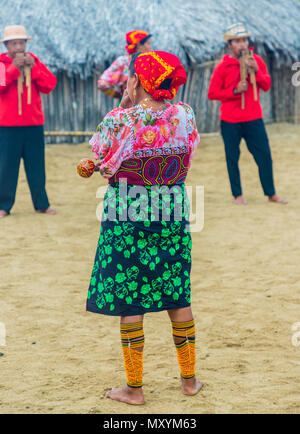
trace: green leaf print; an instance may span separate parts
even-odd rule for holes
[[[187,289],[190,285],[190,279],[188,279],[185,281],[184,288]]]
[[[158,304],[158,308],[162,307],[163,303],[160,301]]]
[[[151,247],[148,248],[149,253],[153,256],[156,256],[158,252],[158,248],[155,246]]]
[[[153,305],[153,301],[150,296],[144,296],[141,302],[141,304],[145,309],[149,308]]]
[[[104,286],[106,291],[109,292],[113,289],[114,285],[114,280],[110,277],[108,277],[108,278],[104,280]]]
[[[139,273],[139,270],[137,266],[133,266],[131,267],[126,269],[126,273],[129,279],[132,280],[136,279]]]
[[[133,296],[134,299],[138,297],[138,293],[136,291],[135,293],[134,291]]]
[[[150,292],[151,290],[151,286],[149,284],[146,284],[142,285],[141,289],[141,293],[144,294],[146,294]]]
[[[93,295],[95,293],[96,289],[95,286],[91,291],[91,295]]]
[[[110,306],[110,311],[112,311],[116,308],[115,307],[112,303]]]
[[[168,270],[163,273],[163,278],[164,280],[168,280],[170,278],[171,274],[172,273]]]
[[[114,298],[114,295],[109,293],[110,294],[104,294],[106,301],[110,303],[113,302]]]
[[[95,286],[96,284],[97,279],[96,278],[95,276],[91,277],[90,283],[92,285],[90,286]]]
[[[158,291],[154,292],[154,293],[152,292],[151,294],[153,298],[154,301],[159,301],[161,298],[161,293]]]
[[[117,273],[115,277],[115,279],[117,283],[121,283],[125,281],[126,280],[126,276],[125,273]]]
[[[167,283],[166,281],[163,287],[163,292],[167,295],[171,295],[174,291],[174,287],[169,280]]]
[[[144,282],[148,282],[148,278],[144,276],[142,279]]]
[[[150,262],[149,267],[152,272],[155,268],[155,263],[154,262]]]
[[[168,237],[171,233],[171,232],[167,227],[166,229],[162,229],[162,237]]]
[[[140,237],[144,237],[144,233],[141,231],[139,231],[139,235]]]
[[[105,260],[103,260],[101,264],[102,268],[105,269],[107,265],[107,261]]]
[[[129,297],[125,297],[127,298],[125,299],[127,304],[132,304],[133,299],[131,298],[133,297],[127,296]]]
[[[173,256],[175,255],[176,251],[174,248],[170,248],[169,251],[170,255]]]
[[[149,220],[145,220],[144,222],[144,226],[146,227],[150,227],[150,221]]]
[[[132,245],[131,252],[132,253],[134,253],[136,250],[137,249],[133,246]]]
[[[172,279],[173,281],[174,286],[180,286],[181,284],[181,278],[178,276]]]
[[[176,301],[179,299],[179,295],[176,291],[172,296],[175,302]]]
[[[108,265],[112,260],[112,257],[110,257],[112,256],[108,257],[107,261]]]
[[[104,246],[105,253],[106,255],[110,255],[112,252],[112,247],[110,246]]]
[[[126,287],[123,285],[119,285],[117,288],[115,293],[118,298],[122,299],[126,296],[128,295],[128,291]]]
[[[97,288],[97,289],[99,293],[103,292],[104,288],[104,286],[102,282],[99,282]]]
[[[138,248],[141,249],[142,249],[148,244],[146,240],[144,239],[139,239],[137,243]]]
[[[117,264],[117,267],[121,272],[123,269],[121,264]]]
[[[168,263],[164,263],[164,267],[166,268],[170,268],[169,267]]]
[[[132,245],[134,241],[134,237],[131,235],[129,235],[125,237],[125,241],[127,245]]]
[[[139,258],[140,262],[144,265],[146,265],[151,261],[151,257],[147,252],[143,251],[140,252],[140,256]]]
[[[129,282],[127,283],[128,287],[128,290],[131,291],[135,291],[137,289],[138,285],[139,284],[135,281],[131,282]]]
[[[152,282],[151,283],[154,290],[157,289],[159,289],[160,290],[163,284],[163,280],[159,277],[159,278],[152,280]]]
[[[160,261],[160,258],[158,257],[156,257],[155,262],[157,265]]]
[[[176,262],[176,263],[172,265],[172,271],[174,275],[179,275],[182,269],[182,264],[180,262]]]
[[[125,250],[124,253],[123,252],[125,258],[130,258],[131,253],[130,252],[129,250]]]

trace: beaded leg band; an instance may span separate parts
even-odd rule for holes
[[[124,365],[126,373],[127,381],[128,386],[134,388],[142,387],[143,367],[143,349],[144,343],[143,322],[136,322],[138,323],[124,324],[120,324],[121,339],[124,361]]]
[[[195,327],[194,320],[184,322],[172,322],[173,336],[174,338],[178,361],[182,378],[192,378],[195,374]]]

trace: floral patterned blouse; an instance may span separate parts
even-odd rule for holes
[[[113,178],[121,169],[128,170],[130,161],[132,168],[137,159],[149,164],[149,159],[156,160],[151,162],[161,166],[168,162],[174,166],[174,161],[178,171],[185,168],[185,176],[190,166],[194,153],[200,142],[200,137],[197,129],[193,109],[188,105],[180,102],[175,104],[169,104],[161,111],[155,111],[140,105],[127,109],[117,107],[107,114],[101,123],[97,126],[97,131],[89,142],[92,147],[96,160],[101,160],[100,171],[105,178]],[[135,173],[136,179],[141,171]],[[151,184],[158,183],[156,178]],[[177,178],[172,175],[172,179]]]
[[[116,94],[120,94],[122,95],[127,83],[128,77],[128,73],[130,61],[130,56],[126,54],[127,55],[120,56],[113,62],[109,68],[104,71],[97,83],[100,88],[107,94],[112,97]]]

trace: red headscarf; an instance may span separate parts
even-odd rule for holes
[[[186,72],[178,57],[170,53],[162,51],[153,51],[149,52],[143,53],[136,58],[134,66],[143,87],[155,100],[172,99],[176,96],[179,86],[186,82]],[[162,82],[167,78],[172,80],[168,90],[159,88]]]
[[[127,50],[128,54],[132,54],[135,53],[136,49],[136,45],[142,40],[148,36],[150,36],[148,32],[141,30],[134,30],[136,31],[131,31],[127,33],[126,34],[126,39],[128,46],[127,44],[124,48]]]

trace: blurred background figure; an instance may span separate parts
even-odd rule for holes
[[[0,218],[6,217],[10,212],[15,200],[19,171],[20,161],[23,157],[26,175],[34,207],[37,213],[55,214],[57,212],[50,208],[45,186],[45,171],[44,132],[43,128],[44,120],[40,92],[48,94],[53,90],[56,84],[56,78],[44,64],[33,53],[26,53],[26,41],[31,38],[27,36],[25,26],[7,26],[4,31],[4,37],[1,41],[6,46],[7,52],[0,55],[0,62],[5,65],[5,75],[0,85]]]
[[[242,193],[238,163],[240,155],[240,142],[244,137],[249,151],[253,156],[258,167],[261,184],[265,195],[273,202],[287,204],[286,200],[281,198],[276,194],[274,186],[272,160],[267,133],[263,121],[263,112],[259,98],[259,91],[269,92],[271,85],[271,79],[266,66],[262,58],[256,54],[249,55],[249,39],[250,34],[240,22],[229,27],[224,36],[231,54],[226,54],[216,67],[212,76],[208,92],[208,99],[221,101],[220,111],[221,115],[221,132],[224,142],[227,166],[234,203],[243,205],[247,203]],[[242,77],[240,60],[244,55],[246,73],[244,78]],[[251,73],[253,77],[252,83]]]
[[[105,70],[98,81],[98,89],[105,93],[105,94],[114,98],[121,98],[126,87],[128,76],[128,70],[132,54],[151,51],[151,36],[148,32],[141,30],[136,30],[126,33],[126,39],[127,44],[125,47],[127,54],[118,57],[107,70]]]

